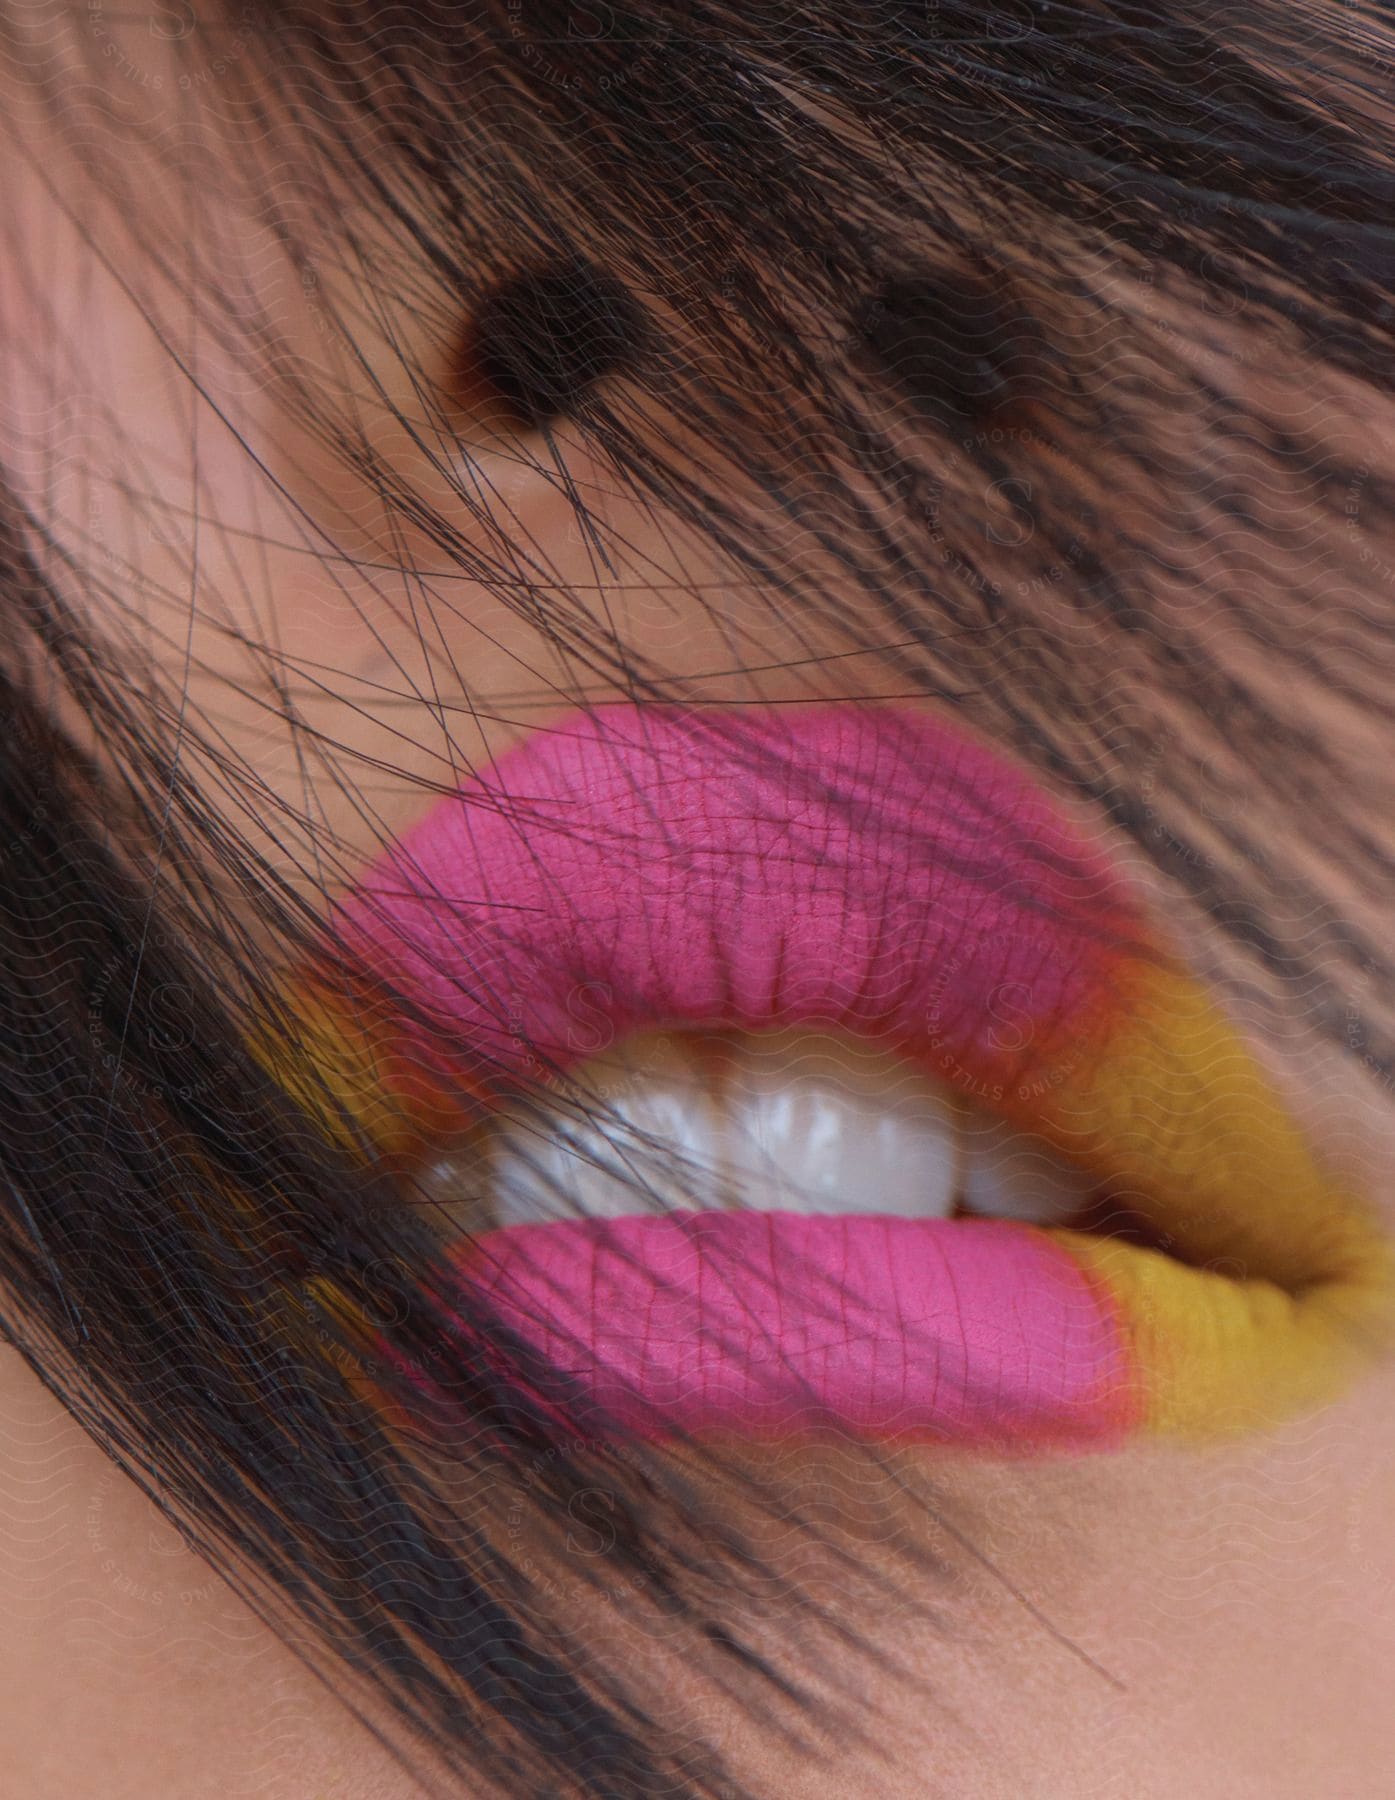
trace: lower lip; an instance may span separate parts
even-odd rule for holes
[[[1136,1422],[1127,1356],[1108,1294],[1041,1232],[1008,1223],[747,1212],[694,1212],[517,1226],[480,1237],[460,1261],[473,1289],[499,1323],[546,1360],[582,1407],[573,1422],[592,1433],[611,1430],[641,1437],[725,1433],[766,1440],[824,1428],[885,1440],[940,1440],[1003,1448],[1108,1446],[1127,1436]]]
[[[377,973],[437,1014],[471,1054],[444,1078],[486,1092],[492,1079],[562,1070],[630,1032],[660,1024],[757,1030],[803,1024],[887,1038],[965,1091],[1000,1098],[1028,1063],[1040,1071],[1065,1030],[1077,1054],[1112,1008],[1105,939],[1138,933],[1115,879],[1017,772],[940,722],[921,715],[840,707],[726,723],[616,707],[538,735],[439,807],[395,848],[340,910],[341,939]],[[1044,1233],[1011,1223],[728,1212],[571,1221],[490,1231],[458,1252],[458,1269],[497,1317],[619,1428],[648,1435],[698,1431],[764,1436],[825,1425],[861,1434],[1009,1444],[1100,1444],[1126,1435],[1134,1416],[1127,1356],[1107,1289]],[[424,1041],[413,1052],[419,1065],[440,1058]]]

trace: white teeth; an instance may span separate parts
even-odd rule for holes
[[[539,1108],[528,1114],[503,1114],[490,1144],[490,1183],[495,1214],[503,1226],[581,1214],[606,1217],[683,1207],[709,1209],[724,1205],[719,1108],[696,1052],[697,1041],[648,1037],[632,1039],[625,1055],[592,1059],[576,1076],[577,1104],[566,1113]]]
[[[867,1044],[791,1032],[738,1040],[724,1086],[724,1155],[748,1208],[816,1213],[875,1213],[911,1217],[949,1217],[955,1205],[957,1107],[951,1097],[900,1058]]]
[[[960,1180],[960,1202],[967,1212],[1040,1224],[1062,1224],[1081,1213],[1095,1186],[1084,1171],[1063,1161],[1043,1141],[995,1117],[965,1107],[962,1139],[964,1158]]]
[[[462,1216],[465,1196],[486,1192],[491,1223],[513,1225],[581,1215],[610,1217],[679,1208],[741,1207],[811,1213],[949,1217],[959,1208],[987,1216],[1056,1225],[1080,1213],[1092,1190],[1092,1182],[1035,1138],[977,1110],[889,1051],[856,1040],[791,1031],[761,1036],[642,1035],[577,1070],[565,1104],[539,1099],[499,1115],[472,1148],[439,1156],[418,1177],[424,1194],[476,1229],[481,1221]]]

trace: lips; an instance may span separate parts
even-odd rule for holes
[[[425,1143],[465,1104],[487,1107],[520,1078],[545,1085],[601,1047],[653,1027],[833,1031],[873,1038],[1082,1166],[1105,1201],[1099,1218],[1143,1221],[1141,1234],[948,1219],[730,1211],[559,1220],[482,1232],[454,1249],[457,1276],[625,1431],[774,1435],[821,1426],[858,1434],[1034,1448],[1115,1444],[1139,1432],[1199,1437],[1266,1425],[1334,1394],[1385,1333],[1393,1271],[1385,1235],[1316,1160],[1228,1025],[1155,939],[1115,873],[1013,767],[928,715],[840,706],[784,714],[608,707],[539,733],[445,801],[386,855],[335,914],[338,943],[361,973],[352,990],[314,988],[321,1068],[384,1144]]]

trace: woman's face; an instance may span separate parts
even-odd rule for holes
[[[728,707],[894,698],[935,715],[950,708],[903,654],[913,632],[850,586],[838,619],[780,604],[681,523],[644,503],[565,420],[545,439],[512,423],[460,365],[468,326],[409,263],[373,205],[326,226],[292,185],[280,210],[250,200],[238,166],[251,125],[236,105],[240,35],[192,51],[209,24],[172,12],[119,20],[92,4],[65,19],[51,68],[87,71],[112,115],[84,128],[19,64],[7,71],[4,101],[27,148],[9,164],[7,276],[0,285],[9,474],[30,506],[103,577],[84,600],[90,632],[112,645],[185,739],[185,771],[290,886],[325,906],[449,792],[588,703],[634,700],[640,674],[690,703]],[[1109,1452],[1025,1456],[941,1445],[867,1460],[851,1447],[736,1449],[767,1502],[751,1523],[775,1569],[859,1623],[865,1643],[820,1653],[811,1764],[734,1702],[671,1675],[674,1717],[697,1713],[761,1793],[806,1795],[1187,1794],[1376,1792],[1395,1746],[1381,1676],[1395,1643],[1395,1374],[1378,1357],[1330,1406],[1282,1426],[1201,1447],[1133,1440]],[[408,1777],[111,1468],[17,1359],[4,1365],[6,1616],[0,1652],[16,1792],[385,1796],[416,1792]],[[1363,1066],[1359,1031],[1337,1046],[1306,1019],[1298,1005],[1239,1007],[1238,1024],[1315,1144],[1378,1206],[1389,1208],[1395,1107]],[[1369,712],[1335,683],[1291,696],[1305,735],[1272,753],[1254,858],[1312,841],[1335,765],[1372,784]],[[1270,422],[1350,450],[1373,468],[1395,447],[1391,416],[1335,378],[1316,390],[1227,364],[1244,326],[1222,316],[1208,354]],[[1236,552],[1178,581],[1193,650],[1261,694],[1293,679],[1282,642],[1234,615]],[[1363,527],[1361,493],[1334,519],[1304,464],[1286,477],[1284,516],[1245,519],[1255,593],[1279,589],[1308,505],[1307,557],[1342,559]],[[1145,796],[1191,759],[1208,775],[1198,805],[1221,838],[1246,820],[1247,786],[1179,712],[1151,759],[1118,775]],[[1059,802],[1162,914],[1177,875],[1119,830],[1100,787],[1057,779]],[[979,741],[993,741],[993,717],[1032,716],[1040,670],[1007,633],[997,715],[964,707]],[[433,509],[482,550],[514,543],[526,605],[486,581],[427,524]],[[1078,690],[1109,697],[1120,642],[1103,616],[1069,640]],[[1168,716],[1173,675],[1147,659],[1129,665],[1120,707]],[[1318,854],[1300,861],[1324,897],[1365,925],[1374,903]],[[369,480],[319,429],[307,393],[355,430],[376,468]],[[624,1642],[624,1612],[589,1595],[573,1603],[581,1636]],[[1179,911],[1182,950],[1212,974],[1223,960],[1192,911]],[[1390,574],[1371,554],[1357,605],[1382,613]],[[749,1629],[777,1645],[791,1621],[747,1599]],[[605,1531],[582,1519],[568,1546],[578,1559],[606,1555]],[[1237,718],[1229,743],[1242,777],[1262,755]],[[1179,420],[1175,441],[1193,476],[1201,441]],[[1118,530],[1146,528],[1125,481]],[[922,594],[915,629],[952,631]],[[817,1567],[800,1566],[810,1518],[821,1526]],[[1008,467],[1004,482],[1051,478],[1045,448],[1026,477]],[[382,470],[419,504],[388,504]],[[1389,849],[1387,822],[1373,806],[1366,826]],[[474,493],[495,523],[471,517],[461,490]],[[313,247],[298,270],[284,242]]]

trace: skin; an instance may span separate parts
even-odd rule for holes
[[[884,1476],[837,1504],[837,1533],[887,1570],[907,1535],[945,1556],[947,1579],[868,1621],[900,1673],[875,1673],[851,1655],[824,1667],[825,1735],[811,1764],[664,1664],[676,1706],[701,1707],[746,1777],[772,1795],[994,1795],[1271,1796],[1380,1792],[1395,1744],[1385,1685],[1395,1587],[1395,1370],[1381,1363],[1340,1404],[1271,1436],[1197,1453],[1141,1446],[1107,1458],[1018,1465],[943,1453],[933,1469],[935,1490],[974,1548],[950,1540]],[[282,392],[201,339],[197,364],[206,389],[284,489],[249,477],[247,451],[171,367],[170,345],[196,337],[187,301],[150,281],[151,320],[122,284],[124,248],[34,96],[11,72],[3,100],[45,155],[22,170],[6,205],[11,267],[32,272],[0,287],[0,357],[18,439],[9,455],[19,485],[139,564],[145,583],[92,606],[90,628],[137,649],[265,785],[242,829],[305,892],[331,885],[431,804],[427,785],[492,757],[566,707],[570,678],[545,643],[475,584],[453,583],[433,673],[400,586],[362,566],[389,554],[429,558],[425,544],[393,545],[362,507],[363,493],[307,439]],[[0,1358],[0,1703],[12,1791],[33,1800],[160,1795],[394,1800],[421,1791],[101,1456],[13,1353]],[[876,659],[811,662],[800,634],[734,589],[716,611],[658,593],[644,553],[672,562],[654,526],[609,498],[603,506],[633,543],[611,593],[626,640],[715,699],[785,701],[886,691]],[[1255,1042],[1315,1137],[1383,1205],[1395,1163],[1395,1106],[1355,1064],[1295,1033],[1283,1047]],[[494,421],[475,419],[478,459],[507,495],[523,534],[547,544],[564,575],[585,583],[591,563],[564,496],[519,461]],[[332,374],[322,309],[352,296],[328,274],[328,301],[268,263],[260,299],[308,366]],[[449,491],[382,406],[362,400],[377,451],[444,506]],[[189,632],[190,444],[200,466],[200,609]],[[838,1456],[797,1458],[782,1476],[803,1499],[838,1483]],[[268,704],[266,643],[296,676],[297,727]],[[359,345],[389,394],[405,403],[399,354],[368,333]],[[152,205],[174,218],[189,201],[176,177],[151,165]],[[602,496],[607,477],[562,434],[573,479]],[[449,746],[426,706],[433,681],[452,680]],[[297,751],[318,732],[344,784],[303,765]],[[57,456],[54,400],[69,406],[81,454]],[[81,224],[102,227],[113,265],[104,270],[83,242]],[[307,518],[347,552],[335,563],[313,554]],[[424,338],[410,353],[444,378],[439,349]],[[1389,422],[1371,418],[1355,426],[1390,444]],[[875,1729],[858,1743],[838,1705]],[[1145,892],[1157,878],[1119,846]],[[583,1628],[624,1634],[624,1622],[594,1617]],[[317,866],[313,848],[328,843],[336,868]]]

